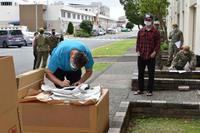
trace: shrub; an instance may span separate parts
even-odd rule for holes
[[[126,25],[127,30],[128,29],[132,29],[134,26],[134,24],[130,22],[129,21]]]
[[[80,28],[84,30],[86,33],[91,34],[91,32],[93,28],[92,22],[88,20],[83,20],[80,24]]]
[[[72,23],[73,22],[69,22],[68,26],[67,33],[71,34],[70,35],[74,33],[74,27]]]
[[[162,42],[160,47],[161,51],[168,50],[169,45],[167,43],[163,42]]]
[[[78,37],[88,37],[92,36],[83,30],[79,30],[81,31],[76,31],[75,36]]]

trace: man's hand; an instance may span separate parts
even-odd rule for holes
[[[170,66],[168,69],[170,70],[174,70],[174,66]]]
[[[150,57],[153,58],[155,58],[156,54],[155,50],[153,53],[151,53]]]
[[[70,86],[70,81],[68,80],[63,80],[60,85],[62,87],[66,87]]]
[[[72,85],[77,86],[83,83],[79,81],[78,81],[76,82]]]
[[[138,57],[139,55],[140,57],[140,53],[138,52],[136,52]]]

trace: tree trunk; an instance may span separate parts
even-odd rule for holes
[[[162,18],[158,17],[160,18],[158,18],[160,22],[160,26],[163,31],[164,31],[164,43],[165,41],[168,45],[169,42],[168,41],[167,29],[166,22],[164,22]]]

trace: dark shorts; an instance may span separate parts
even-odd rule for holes
[[[64,71],[59,68],[53,73],[54,75],[55,76],[62,81],[66,79],[65,78],[70,81],[70,85],[71,85],[76,82],[80,80],[81,78],[82,73],[81,69],[80,69],[76,71]],[[62,88],[62,87],[55,84],[56,87],[58,88]]]

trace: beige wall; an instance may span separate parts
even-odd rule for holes
[[[41,27],[45,27],[44,18],[44,12],[45,10],[43,5],[37,5],[37,8],[36,5],[20,5],[20,16],[19,14],[20,18],[20,25],[25,25],[29,27],[27,28],[31,31],[36,31],[36,26],[37,28],[38,30]],[[36,24],[36,7],[37,9],[37,27]]]
[[[173,23],[177,23],[179,26],[180,30],[182,30],[184,35],[184,44],[190,45],[195,54],[196,54],[200,55],[200,33],[200,25],[199,26],[200,20],[200,1],[198,0],[169,0],[170,4],[171,2],[169,9],[169,14],[167,18],[167,21],[168,31],[171,31],[171,26]],[[180,8],[177,8],[178,7]]]

